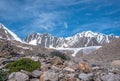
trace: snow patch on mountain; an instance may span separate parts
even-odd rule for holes
[[[33,40],[28,43],[32,45],[37,45],[36,42],[37,44],[37,40]]]

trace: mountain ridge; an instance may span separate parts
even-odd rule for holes
[[[35,45],[41,45],[41,46],[50,48],[51,47],[57,47],[55,48],[62,47],[66,48],[69,47],[83,47],[92,46],[96,46],[105,45],[103,44],[108,43],[113,40],[118,38],[120,36],[116,36],[112,34],[108,35],[101,33],[95,33],[91,31],[83,31],[85,32],[75,34],[74,36],[68,37],[57,37],[47,33],[44,34],[36,33],[31,34],[26,37],[25,41],[30,44]]]

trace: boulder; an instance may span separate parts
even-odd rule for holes
[[[61,69],[53,65],[51,67],[52,70],[56,71],[60,71]]]
[[[92,68],[90,64],[86,63],[79,63],[79,67],[82,72],[84,72],[88,73],[92,72]]]
[[[36,70],[32,72],[32,77],[36,77],[36,78],[41,76],[42,72],[38,70]]]
[[[35,61],[39,61],[39,57],[37,56],[32,56],[31,59]]]
[[[30,78],[32,75],[32,73],[24,70],[20,70],[20,72],[25,74],[29,76]]]
[[[29,79],[28,75],[25,74],[20,72],[14,72],[10,74],[8,78],[8,81],[28,81]]]
[[[84,81],[90,81],[92,79],[93,75],[93,73],[87,73],[89,74],[81,73],[81,75],[80,73],[78,77],[80,77],[78,78]]]
[[[44,71],[40,78],[40,81],[49,81],[47,80],[52,81],[58,81],[58,74],[53,71],[46,71],[45,73]]]
[[[75,70],[71,68],[67,67],[66,67],[62,70],[69,72],[75,72]]]
[[[56,57],[52,59],[51,63],[54,65],[59,65],[63,64],[63,62],[61,58],[57,57]]]
[[[30,81],[39,81],[39,79],[33,78],[34,79],[30,79]]]

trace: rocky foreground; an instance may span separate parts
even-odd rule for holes
[[[65,59],[58,56],[48,56],[40,55],[41,54],[34,56],[26,56],[16,55],[15,57],[11,57],[3,58],[5,57],[0,57],[0,68],[3,73],[6,73],[6,75],[4,79],[3,79],[2,75],[3,77],[2,73],[0,75],[0,77],[2,77],[0,81],[120,81],[120,60],[114,61],[111,64],[110,68],[105,68],[100,65],[91,64],[85,60],[86,61],[76,62],[72,61],[69,59]],[[36,69],[33,71],[28,71],[21,69],[18,70],[20,71],[8,73],[10,69],[6,69],[5,67],[8,63],[16,61],[22,58],[27,58],[32,59],[32,60],[40,63],[40,68]]]

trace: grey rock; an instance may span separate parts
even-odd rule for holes
[[[57,67],[53,65],[52,64],[51,69],[55,71],[59,71],[61,69]]]
[[[93,73],[85,74],[86,73],[82,73],[78,76],[79,78],[80,79],[84,81],[91,81],[89,80],[93,77]]]
[[[25,81],[29,80],[28,74],[27,76],[26,74],[19,72],[14,72],[10,74],[8,78],[9,80],[7,81]]]
[[[62,70],[70,72],[75,72],[75,70],[69,67],[66,67]]]
[[[39,79],[33,78],[34,79],[30,79],[30,81],[39,81]]]
[[[49,80],[52,81],[58,81],[58,74],[53,71],[48,71],[45,73],[44,80],[45,81]]]
[[[6,66],[4,65],[0,65],[0,69],[4,68]]]
[[[40,77],[42,73],[42,72],[38,70],[34,70],[32,73],[32,76],[38,78],[36,77]]]
[[[35,61],[39,61],[39,57],[37,56],[32,56],[31,59]]]
[[[21,72],[31,77],[32,75],[32,73],[24,70],[21,70]]]

